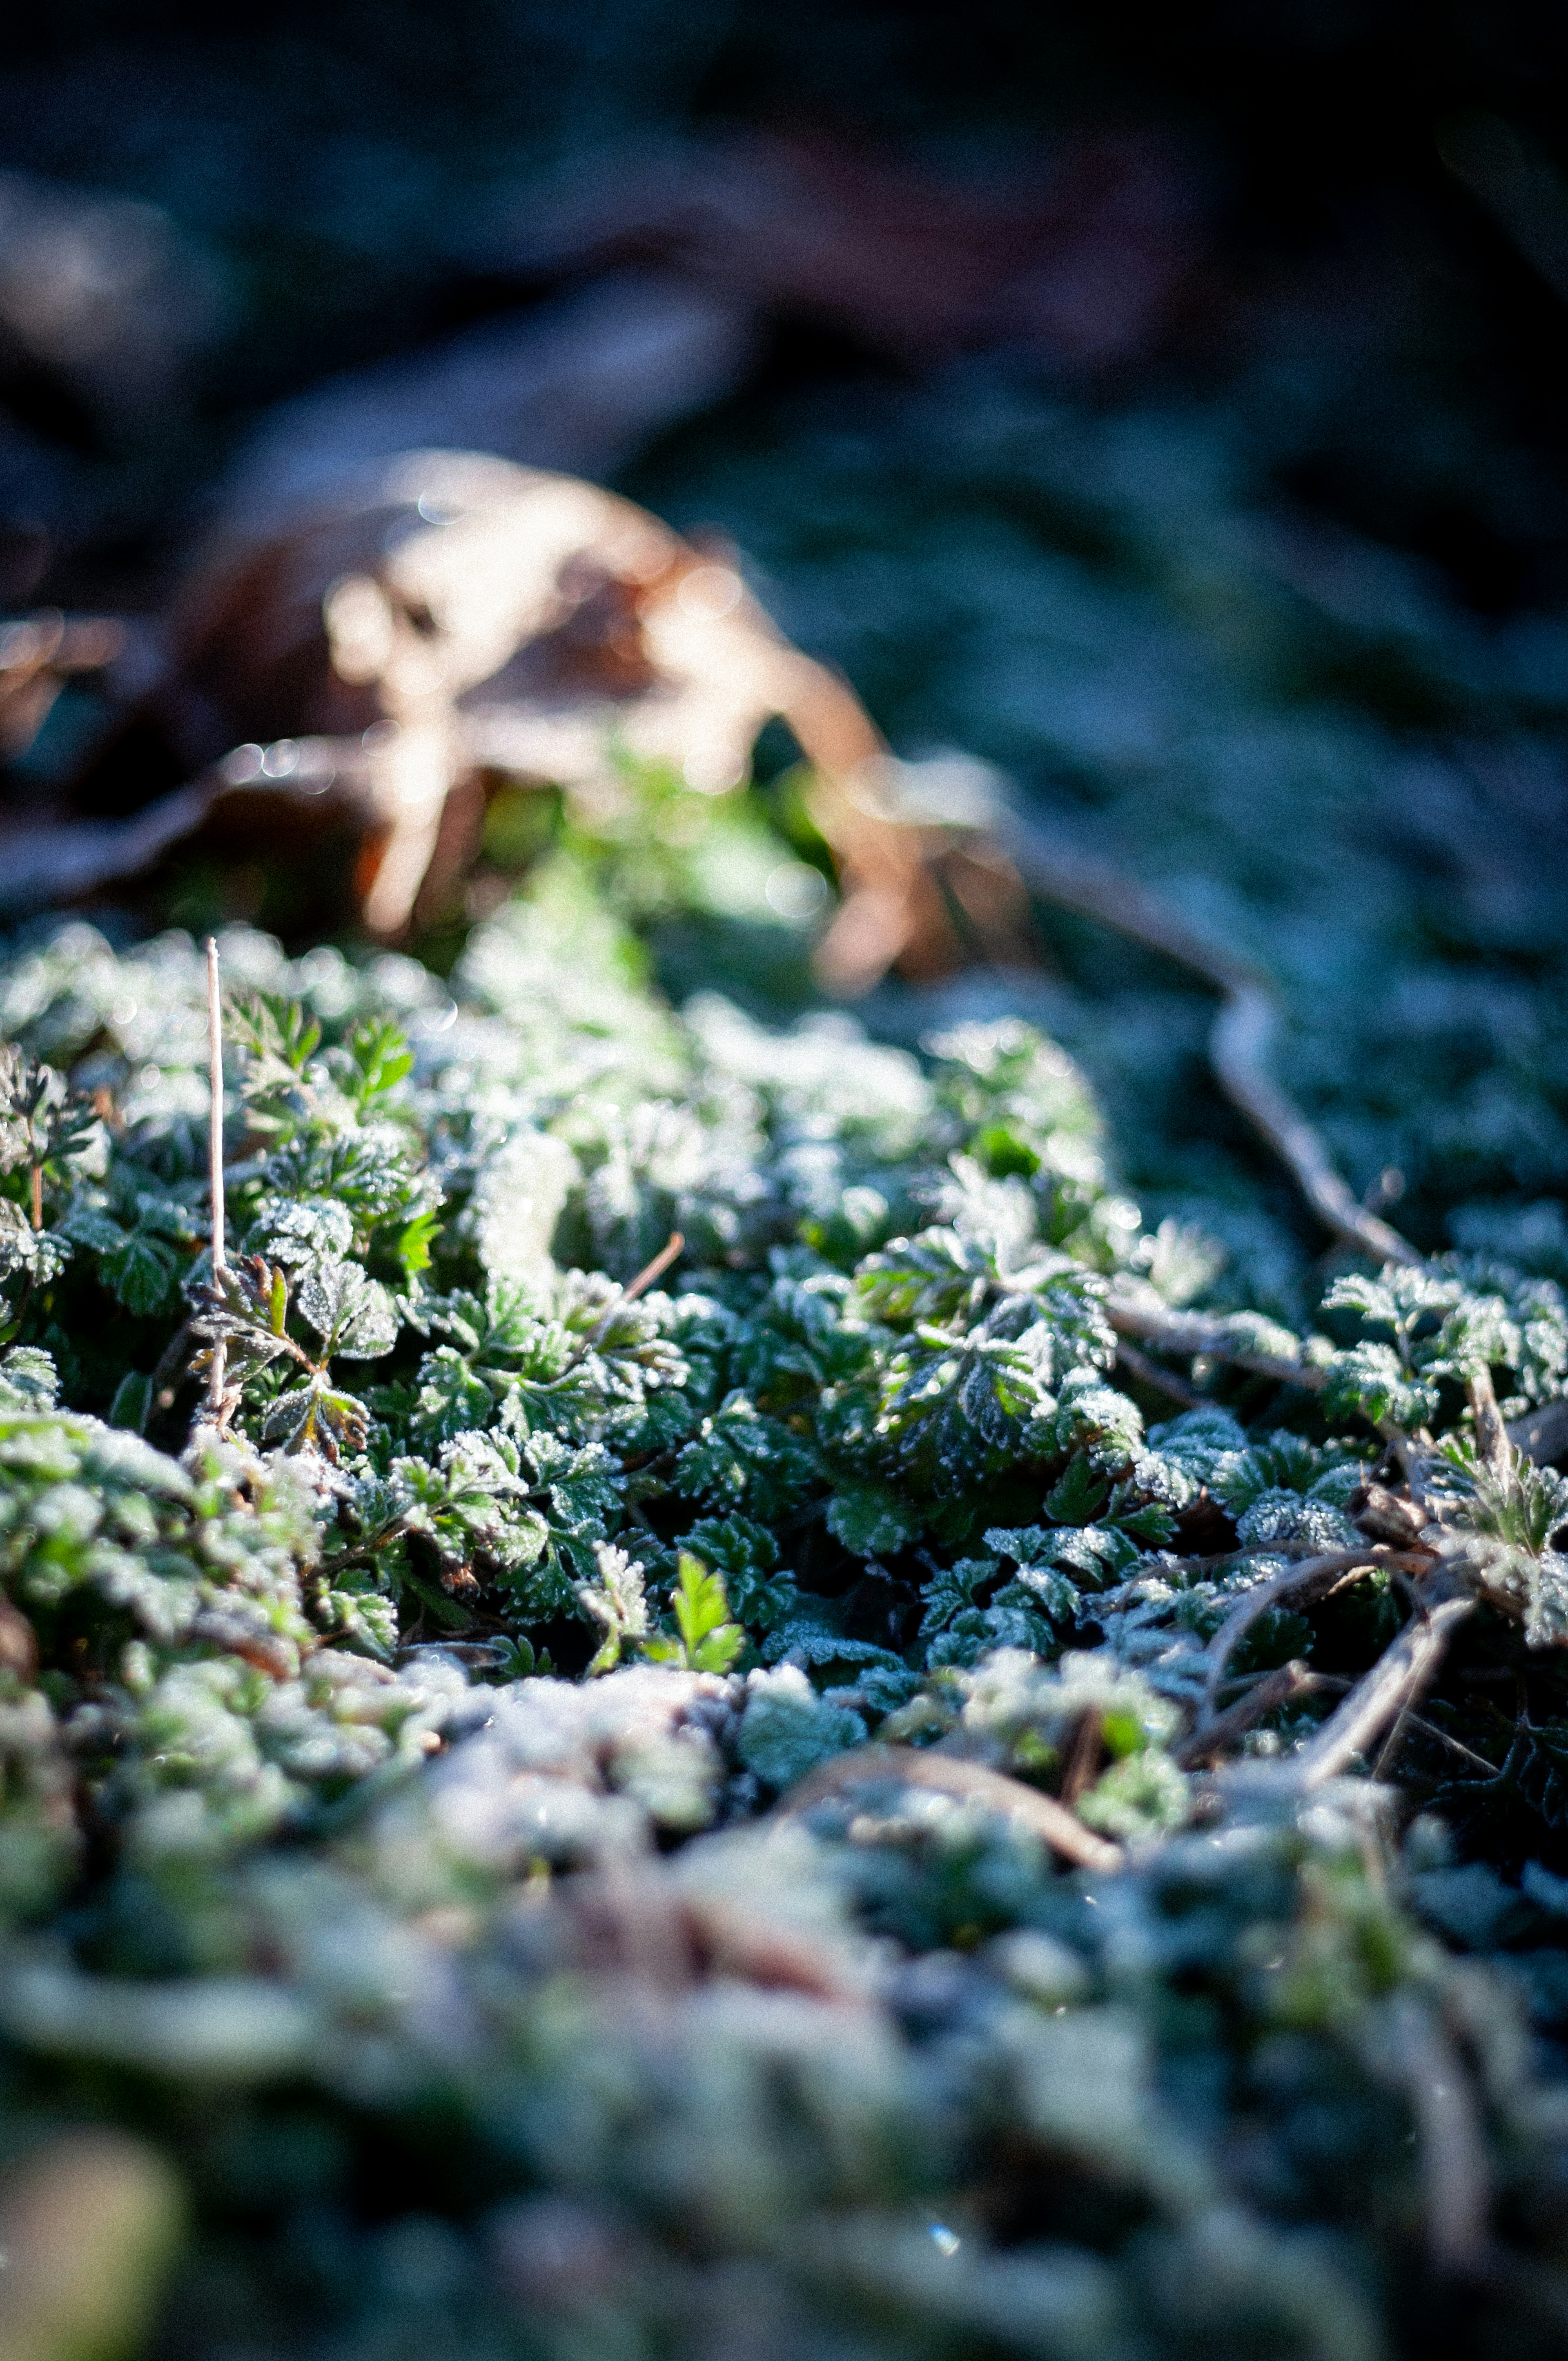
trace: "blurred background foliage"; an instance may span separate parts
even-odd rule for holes
[[[1561,914],[1568,874],[1563,729],[1568,718],[1568,169],[1562,132],[1568,25],[1549,6],[1211,5],[1191,9],[838,5],[513,5],[258,6],[235,26],[186,7],[74,0],[12,26],[0,78],[0,598],[151,610],[269,455],[354,434],[395,381],[434,441],[475,431],[444,358],[571,330],[573,303],[650,287],[713,307],[653,353],[613,422],[551,423],[550,399],[513,423],[509,456],[602,471],[678,525],[718,533],[798,643],[842,666],[901,753],[957,746],[996,763],[1066,835],[1145,877],[1280,978],[1292,1024],[1285,1068],[1354,1180],[1428,1246],[1485,1241],[1525,1206],[1540,1267],[1568,1272],[1563,1225],[1547,1202],[1568,1170]],[[1020,1006],[1069,1043],[1106,1097],[1133,1182],[1164,1206],[1230,1201],[1238,1300],[1289,1301],[1309,1232],[1207,1080],[1204,999],[1162,964],[1080,921],[1041,914],[1042,972],[874,996],[872,1028],[907,1041],[952,1015]],[[765,815],[726,816],[708,853],[648,851],[671,833],[651,806],[638,859],[614,871],[674,994],[717,980],[763,1009],[809,994],[795,927],[757,924],[760,844],[775,824],[820,862],[790,802],[787,746],[762,745]],[[133,922],[252,917],[291,931],[262,870],[181,870]],[[6,792],[13,809],[70,764],[97,719],[86,690],[65,696]],[[558,822],[511,802],[491,811],[488,866],[513,876]],[[461,912],[424,946],[444,967],[461,948]]]
[[[64,0],[13,16],[0,58],[0,603],[155,613],[249,456],[309,438],[292,404],[342,377],[336,417],[375,407],[376,370],[430,365],[432,440],[468,440],[461,404],[442,431],[439,375],[464,337],[540,334],[634,280],[696,291],[704,328],[654,387],[651,368],[602,445],[532,413],[508,454],[606,475],[681,526],[731,543],[764,602],[806,649],[840,665],[901,753],[957,746],[996,765],[1075,843],[1155,884],[1206,930],[1264,961],[1288,1007],[1282,1066],[1357,1188],[1422,1244],[1504,1250],[1515,1263],[1568,1280],[1568,22],[1561,8],[1476,0],[1211,0],[1185,8],[802,0],[401,0],[257,5],[225,20],[171,0]],[[923,2265],[962,2242],[925,2200],[940,2182],[918,2141],[899,2169],[853,2165],[857,2091],[770,2035],[707,2027],[694,2006],[661,2048],[563,2020],[542,2033],[524,2094],[525,2165],[569,2184],[586,2125],[615,2203],[548,2197],[518,2205],[483,2232],[510,2295],[499,2325],[474,2290],[481,2238],[444,2217],[471,2204],[490,2159],[448,2136],[469,2099],[450,2059],[402,2128],[383,2021],[426,2005],[390,1918],[352,1922],[331,1862],[297,1915],[349,1932],[303,1978],[342,2107],[302,2081],[215,2109],[199,2080],[150,2098],[164,2022],[110,2027],[69,2104],[167,2111],[167,2128],[217,2226],[192,2268],[170,2350],[274,2349],[304,2320],[334,2354],[512,2350],[512,2307],[537,2327],[540,2350],[795,2351],[777,2282],[718,2240],[735,2158],[795,2157],[798,2191],[756,2200],[819,2269],[834,2321],[868,2311],[880,2324],[834,2351],[1146,2351],[1136,2322],[1157,2316],[1181,2350],[1358,2356],[1377,2348],[1315,2227],[1250,2248],[1220,2213],[1140,2230],[1125,2342],[1097,2285],[996,2291],[978,2268],[970,2310],[906,2261],[894,2302],[852,2241],[886,2254],[910,2182],[911,2253]],[[930,2060],[910,2106],[922,2140],[952,2140],[976,2026],[1090,1991],[1107,2048],[1076,2068],[1131,2221],[1157,2220],[1139,2049],[1127,2026],[1168,2054],[1162,2071],[1293,2224],[1417,2214],[1403,2117],[1356,2047],[1357,2010],[1402,1973],[1388,1905],[1351,1821],[1263,1840],[1220,1899],[1200,1846],[1171,1856],[1174,1899],[1128,1882],[1126,1916],[1102,1940],[1088,1931],[1092,1895],[966,1981],[953,1949],[910,1967],[902,2017]],[[1208,1077],[1209,1003],[1168,968],[1085,922],[1039,912],[1039,968],[881,988],[864,1013],[905,1044],[967,1015],[1031,1015],[1073,1049],[1103,1095],[1126,1176],[1150,1219],[1194,1212],[1232,1257],[1215,1298],[1299,1317],[1321,1243]],[[783,1012],[810,997],[801,884],[772,909],[782,840],[806,869],[821,864],[790,779],[791,748],[765,741],[748,798],[712,806],[699,843],[682,817],[696,801],[659,776],[632,777],[614,828],[543,796],[492,802],[479,896],[415,949],[454,963],[471,919],[555,838],[636,923],[674,995],[717,982],[756,1010]],[[949,1919],[907,1937],[917,1949],[1010,1891],[1011,1850],[995,1834],[948,1817],[839,1828],[829,1808],[796,1881],[824,1916],[842,1908],[905,1933],[899,1915],[945,1878]],[[1558,1969],[1563,1882],[1540,1871],[1524,1899],[1425,1830],[1428,1916],[1489,1950],[1496,1942]],[[74,2274],[134,2292],[171,2235],[176,2203],[145,2154],[80,2157],[124,2224]],[[1411,1951],[1453,2020],[1498,2026],[1497,2117],[1521,2158],[1507,2203],[1528,2227],[1561,2202],[1527,2140],[1506,2012],[1461,1967]],[[92,915],[122,939],[140,926],[230,917],[294,931],[255,866],[171,873],[150,898]],[[3,783],[16,816],[68,772],[102,715],[86,689],[70,690]],[[314,1871],[258,1883],[227,1913],[236,1958],[303,1956],[291,1913]],[[523,1907],[477,2007],[553,1966]],[[652,2188],[685,2188],[652,2261],[626,2241]],[[1081,2125],[1026,2126],[1065,2187],[1083,2180]],[[1448,2316],[1394,2289],[1411,2344],[1441,2350]],[[433,1892],[432,1944],[472,1900],[458,1868]],[[1014,2120],[988,2087],[975,2103],[987,2158]],[[1270,1983],[1301,1883],[1302,1962]],[[59,2103],[7,2065],[12,2114]],[[289,2221],[292,2242],[248,2240],[251,2215]],[[1213,2026],[1235,2028],[1233,2113]],[[865,2207],[835,2245],[817,2211]]]

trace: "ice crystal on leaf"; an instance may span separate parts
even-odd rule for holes
[[[355,2239],[374,2318],[440,2254],[463,2301],[423,2341],[544,2354],[715,2350],[719,2296],[776,2322],[785,2361],[821,2354],[1267,2351],[1353,2361],[1377,2352],[1385,2290],[1420,2271],[1431,2087],[1486,2086],[1472,2134],[1499,2191],[1496,2234],[1529,2244],[1552,2189],[1554,2114],[1520,2029],[1567,2022],[1551,1871],[1471,1912],[1431,1820],[1393,1849],[1386,1784],[1290,1784],[1356,1670],[1398,1631],[1412,1581],[1466,1584],[1476,1683],[1428,1696],[1403,1737],[1439,1806],[1568,1826],[1568,1489],[1484,1424],[1488,1383],[1510,1419],[1562,1397],[1568,1327],[1558,1279],[1509,1267],[1491,1232],[1464,1256],[1334,1279],[1308,1334],[1238,1301],[1221,1248],[1123,1194],[1093,1096],[1064,1052],[1014,1019],[951,1027],[916,1056],[876,1047],[839,1016],[773,1032],[709,996],[676,1016],[640,988],[626,945],[561,873],[475,932],[448,989],[405,960],[287,959],[245,929],[227,935],[226,1256],[207,1251],[202,960],[180,937],[119,954],[78,925],[14,950],[0,979],[19,1039],[0,1080],[0,2030],[41,2107],[60,2059],[110,2113],[236,2091],[191,2147],[202,2200],[353,2218],[371,2156],[411,2156],[438,2120],[476,2193]],[[1201,1313],[1217,1347],[1148,1372],[1117,1324],[1154,1305]],[[159,1058],[104,1047],[107,1010],[159,994]],[[1450,1960],[1420,1913],[1478,1949],[1493,1966]],[[1314,1565],[1347,1585],[1298,1599],[1290,1585]]]

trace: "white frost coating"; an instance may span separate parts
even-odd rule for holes
[[[525,1127],[513,1133],[488,1160],[473,1194],[472,1216],[479,1255],[491,1278],[528,1281],[548,1276],[550,1241],[579,1169],[567,1144],[547,1134]]]

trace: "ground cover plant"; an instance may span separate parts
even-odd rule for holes
[[[350,873],[282,825],[245,856],[199,853],[0,949],[0,2352],[32,2357],[679,2356],[679,2361],[1556,2354],[1568,2316],[1568,1698],[1564,1692],[1565,723],[1560,109],[1531,12],[1254,10],[1125,24],[1062,10],[791,10],[502,7],[269,10],[239,28],[87,0],[13,29],[0,86],[7,248],[0,305],[0,577],[8,605],[151,614],[254,451],[300,431],[269,405],[389,354],[436,370],[416,434],[585,468],[729,549],[793,642],[848,676],[939,820],[981,808],[1039,831],[1022,965],[878,986],[850,1017],[823,1009],[808,958],[835,875],[791,749],[768,733],[754,793],[710,798],[617,757],[585,788],[489,772],[483,842],[406,957],[321,948],[309,891]],[[42,885],[30,831],[115,714],[84,653],[104,629],[45,609],[3,632],[3,920],[83,893],[80,849]],[[1263,971],[1285,1021],[1249,1067],[1306,1111],[1331,1224],[1218,1080],[1243,970]],[[594,319],[645,329],[644,265],[683,317],[741,331],[729,362],[606,374]],[[205,935],[221,936],[224,1220],[213,1268]],[[1045,177],[1047,238],[999,303],[1009,195]],[[566,361],[543,418],[517,413],[535,332]],[[479,349],[507,355],[502,410],[454,401]],[[578,172],[632,210],[572,243]],[[28,634],[65,684],[36,742]],[[334,416],[378,431],[374,372]],[[801,135],[829,167],[789,193]]]
[[[30,2256],[6,2320],[18,2352],[313,2353],[1312,2355],[1556,2349],[1564,2313],[1568,1487],[1548,1463],[1568,1364],[1568,1312],[1555,1279],[1486,1248],[1300,1264],[1301,1313],[1237,1303],[1222,1238],[1133,1202],[1089,1085],[1063,1049],[1014,1017],[954,1024],[905,1051],[831,1012],[770,1027],[714,994],[672,1009],[573,855],[476,928],[446,979],[400,954],[284,953],[245,928],[223,935],[222,1261],[212,1260],[206,961],[178,933],[118,949],[81,920],[40,925],[0,967],[4,1105],[4,1812],[0,1824],[8,2243]],[[71,2223],[71,2268],[52,2272],[36,2223]]]

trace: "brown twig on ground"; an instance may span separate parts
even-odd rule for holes
[[[1408,1708],[1400,1714],[1398,1728],[1417,1732],[1453,1753],[1489,1778],[1497,1775],[1498,1767],[1455,1738],[1432,1720]],[[1336,1692],[1342,1696],[1353,1689],[1356,1683],[1347,1676],[1315,1673],[1310,1675],[1309,1685],[1313,1690]]]
[[[1097,1781],[1105,1761],[1104,1716],[1101,1709],[1090,1708],[1080,1716],[1070,1741],[1061,1778],[1061,1801],[1070,1809]]]
[[[1281,1705],[1326,1691],[1343,1695],[1355,1686],[1350,1678],[1311,1671],[1298,1659],[1285,1666],[1256,1676],[1235,1704],[1193,1732],[1172,1751],[1173,1758],[1182,1769],[1192,1769],[1212,1761],[1246,1730]],[[1406,1709],[1398,1726],[1417,1732],[1453,1753],[1490,1778],[1497,1767],[1420,1714]]]
[[[1224,1360],[1255,1373],[1313,1391],[1323,1389],[1325,1372],[1310,1364],[1252,1348],[1237,1338],[1223,1318],[1170,1311],[1151,1295],[1146,1301],[1114,1292],[1106,1300],[1106,1314],[1114,1331],[1191,1357],[1200,1356]]]
[[[685,1240],[682,1232],[673,1231],[665,1245],[643,1268],[626,1287],[618,1291],[590,1334],[589,1344],[597,1346],[603,1339],[620,1312],[652,1286],[674,1261],[684,1249]]]
[[[1172,1760],[1182,1769],[1190,1770],[1211,1763],[1271,1711],[1313,1691],[1319,1686],[1316,1678],[1299,1659],[1264,1675],[1233,1705],[1198,1728],[1172,1750]]]
[[[192,1323],[188,1319],[178,1328],[161,1355],[151,1375],[149,1401],[152,1408],[166,1410],[172,1406],[185,1361],[189,1358],[192,1339]]]
[[[621,1291],[617,1301],[615,1310],[636,1299],[653,1284],[674,1262],[684,1249],[685,1243],[684,1235],[677,1230],[672,1232],[666,1243]]]
[[[1123,1341],[1117,1344],[1116,1361],[1129,1376],[1186,1408],[1203,1407],[1205,1397],[1185,1380],[1166,1370],[1135,1347]]]
[[[221,993],[218,948],[214,938],[209,937],[206,946],[209,1045],[210,1105],[209,1141],[212,1269],[214,1288],[220,1285],[225,1267],[225,1217],[224,1153],[224,1083]],[[222,1334],[215,1334],[211,1344],[207,1406],[213,1422],[222,1427],[226,1376],[226,1352]]]
[[[890,1778],[977,1804],[1019,1822],[1065,1858],[1090,1869],[1113,1870],[1123,1864],[1122,1848],[1092,1833],[1061,1802],[1012,1777],[959,1756],[902,1746],[871,1744],[848,1751],[817,1766],[784,1796],[776,1809],[792,1816],[855,1784]]]
[[[1418,1611],[1297,1758],[1295,1767],[1304,1786],[1313,1787],[1338,1774],[1356,1754],[1365,1754],[1388,1725],[1417,1700],[1435,1675],[1446,1652],[1451,1633],[1479,1604],[1471,1590],[1447,1587],[1455,1577],[1444,1575],[1417,1597]]]
[[[1429,1557],[1370,1546],[1316,1554],[1298,1561],[1245,1591],[1205,1651],[1211,1664],[1201,1708],[1205,1718],[1210,1714],[1229,1658],[1244,1635],[1263,1614],[1289,1598],[1304,1604],[1333,1587],[1344,1577],[1381,1567],[1404,1571],[1430,1565]]]
[[[1467,1390],[1474,1418],[1476,1452],[1481,1463],[1496,1480],[1505,1481],[1513,1471],[1515,1453],[1500,1414],[1489,1367],[1483,1364],[1472,1371],[1467,1379]]]
[[[1310,1206],[1329,1231],[1377,1259],[1419,1268],[1426,1259],[1390,1225],[1361,1205],[1334,1167],[1318,1133],[1267,1071],[1266,1058],[1278,1025],[1277,1012],[1267,987],[1260,982],[1230,992],[1212,1030],[1210,1053],[1214,1071],[1225,1093],[1288,1167]]]
[[[1380,1260],[1419,1267],[1424,1259],[1397,1231],[1361,1206],[1334,1167],[1317,1132],[1267,1071],[1267,1058],[1278,1020],[1272,993],[1264,976],[1196,932],[1133,881],[1053,841],[1036,827],[1015,820],[1004,830],[1003,842],[1029,890],[1041,898],[1094,918],[1182,965],[1223,995],[1223,1005],[1211,1036],[1211,1060],[1226,1094],[1287,1165],[1310,1206],[1330,1231]]]

